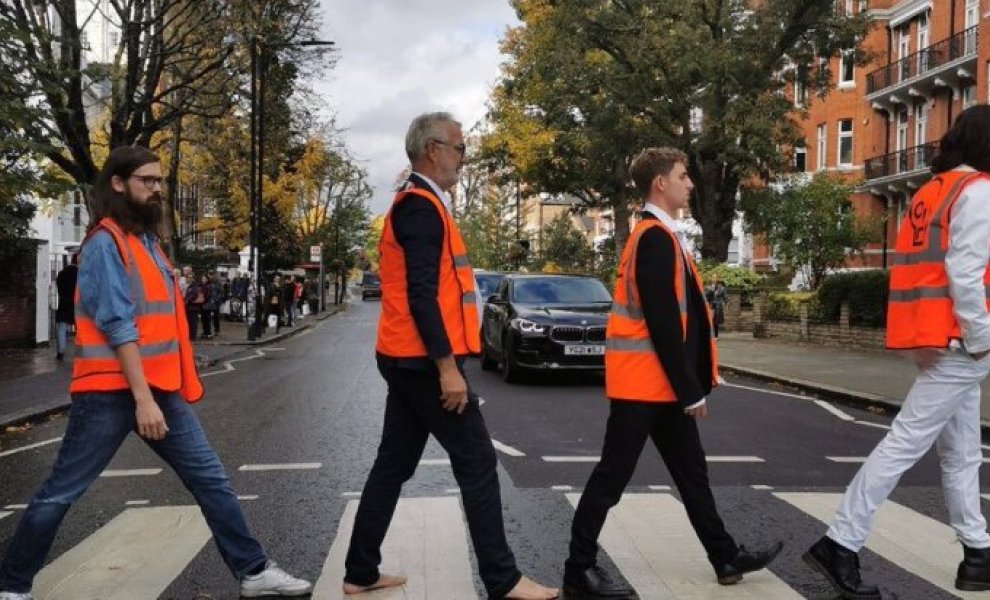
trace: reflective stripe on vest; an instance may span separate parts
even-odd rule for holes
[[[395,207],[411,194],[429,200],[437,211],[443,223],[444,231],[437,290],[437,298],[445,330],[453,353],[459,356],[477,354],[480,349],[480,324],[474,275],[463,240],[451,215],[441,201],[429,191],[417,188],[398,193],[386,218],[380,243],[380,265],[379,274],[382,292],[382,310],[378,325],[376,351],[384,355],[399,358],[427,357],[429,353],[418,332],[408,304],[407,279],[404,251],[394,236],[392,218]]]
[[[967,185],[979,179],[990,180],[984,173],[954,170],[938,174],[917,191],[901,224],[896,243],[896,252],[890,272],[890,283],[887,320],[887,347],[893,349],[905,349],[925,347],[947,347],[952,339],[961,337],[960,327],[955,317],[945,263],[948,252],[952,210]],[[990,307],[990,268],[984,274],[985,293]]]
[[[677,237],[658,220],[648,219],[640,222],[629,237],[620,262],[615,295],[606,332],[606,391],[608,398],[649,402],[677,402],[677,397],[661,365],[650,336],[636,286],[636,260],[639,242],[644,232],[654,227],[660,228],[672,239],[676,256],[674,285],[680,313],[682,332],[686,340],[688,314],[687,285],[695,285],[700,292],[703,288],[695,263],[682,249]],[[717,384],[717,350],[713,335],[709,339],[712,361],[712,386]],[[655,285],[666,285],[664,281]]]
[[[138,336],[137,346],[146,378],[150,387],[164,391],[179,391],[188,402],[196,402],[203,396],[203,389],[195,365],[184,307],[177,284],[162,272],[155,258],[156,254],[170,270],[171,266],[158,244],[150,252],[136,235],[125,233],[112,219],[103,219],[89,235],[100,229],[108,232],[113,239],[125,268]],[[76,316],[77,328],[73,378],[70,392],[118,391],[130,388],[116,352],[80,300],[80,286],[76,288]]]

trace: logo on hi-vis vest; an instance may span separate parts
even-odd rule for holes
[[[930,223],[929,218],[929,210],[926,204],[919,198],[910,206],[909,220],[912,230],[912,245],[916,247],[926,245],[927,234]]]

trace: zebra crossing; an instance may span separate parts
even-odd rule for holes
[[[51,600],[127,600],[159,598],[209,542],[210,533],[197,506],[152,506],[132,505],[49,564],[35,580],[35,598]],[[771,570],[746,575],[743,585],[719,587],[679,500],[669,492],[628,492],[611,512],[600,539],[602,549],[644,600],[675,599],[797,599],[803,595]],[[400,589],[376,591],[360,598],[370,600],[427,599],[442,600],[479,598],[471,563],[469,539],[459,497],[447,496],[401,498],[382,550],[383,570],[400,571],[408,576],[408,584]],[[893,565],[959,598],[985,598],[987,594],[959,592],[952,587],[961,549],[950,526],[889,500],[880,508],[867,548]],[[348,497],[311,597],[320,600],[342,600],[341,584],[346,553],[359,500]],[[768,504],[782,500],[822,528],[841,500],[837,493],[766,491]],[[580,493],[563,491],[558,498],[576,508]],[[803,548],[788,547],[785,552],[802,552]],[[563,563],[563,555],[553,559]]]

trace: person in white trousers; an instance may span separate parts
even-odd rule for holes
[[[908,350],[920,371],[889,432],[875,448],[849,486],[826,533],[803,557],[806,563],[826,576],[843,598],[859,600],[880,599],[879,588],[861,581],[858,552],[865,544],[880,504],[885,501],[903,474],[935,444],[940,458],[944,494],[951,524],[965,552],[957,573],[956,588],[963,590],[990,590],[990,536],[980,507],[979,470],[982,460],[980,419],[981,383],[990,372],[990,315],[987,298],[990,269],[990,106],[982,105],[965,110],[940,142],[939,153],[932,162],[935,177],[917,192],[900,229],[891,280],[887,339],[889,348]]]

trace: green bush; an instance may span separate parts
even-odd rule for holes
[[[768,300],[766,312],[766,317],[771,320],[798,320],[800,316],[800,309],[801,305],[808,305],[809,315],[814,315],[818,313],[816,292],[773,292],[768,295]]]
[[[889,271],[874,270],[844,273],[828,276],[818,290],[818,299],[823,319],[832,322],[838,322],[842,301],[848,301],[850,306],[850,324],[871,327],[884,327],[886,320],[886,313],[889,285]]]
[[[754,272],[746,267],[731,266],[723,263],[704,261],[698,267],[705,285],[710,284],[712,275],[718,275],[719,281],[727,288],[736,288],[750,290],[760,286],[765,281],[765,276]]]

